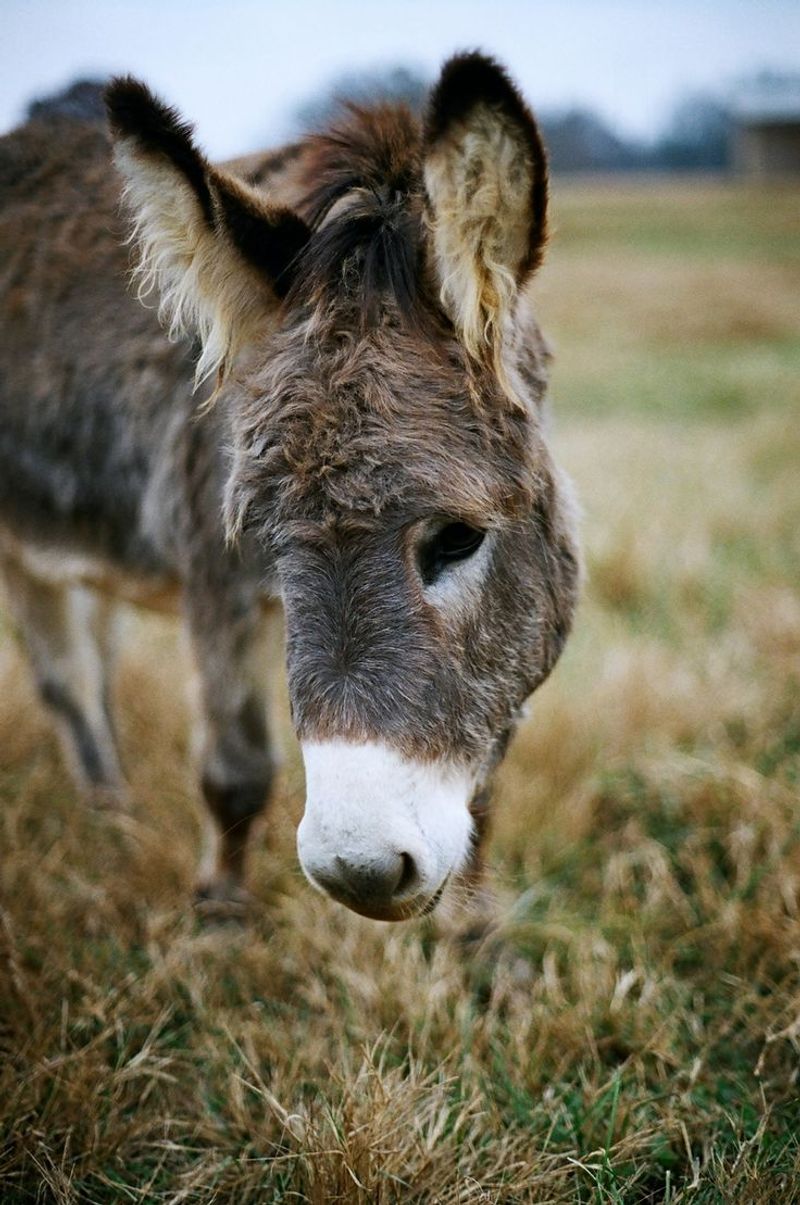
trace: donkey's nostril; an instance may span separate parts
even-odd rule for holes
[[[401,870],[399,878],[395,887],[394,895],[405,895],[417,886],[419,881],[419,876],[416,864],[412,856],[406,852],[402,852],[399,856],[401,861]]]
[[[379,906],[390,906],[413,894],[419,883],[419,875],[415,859],[407,852],[391,852],[373,860],[351,859],[337,855],[330,866],[313,868],[314,877],[334,897],[349,901],[370,902]]]

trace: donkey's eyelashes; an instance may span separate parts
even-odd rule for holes
[[[420,546],[418,555],[420,574],[425,585],[432,585],[447,567],[466,560],[478,551],[484,540],[486,532],[460,520],[456,520],[444,524]]]

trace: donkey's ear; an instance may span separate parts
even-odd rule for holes
[[[173,335],[187,333],[199,336],[202,350],[197,370],[197,381],[228,365],[237,351],[262,329],[291,284],[293,264],[310,234],[301,218],[288,209],[271,206],[262,195],[239,180],[208,163],[193,141],[192,128],[137,80],[127,77],[114,80],[104,94],[115,145],[115,161],[125,181],[125,196],[134,218],[134,238],[140,250],[140,294],[156,287],[161,297],[160,313]]]
[[[506,316],[512,312],[517,293],[541,259],[546,238],[547,162],[541,136],[530,111],[502,68],[486,56],[472,52],[451,58],[444,66],[429,103],[424,132],[424,173],[434,264],[441,287],[442,300],[470,354],[479,358],[495,355]]]

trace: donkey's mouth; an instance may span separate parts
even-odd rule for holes
[[[426,898],[416,897],[394,903],[387,903],[354,897],[339,890],[333,892],[326,888],[321,888],[325,893],[355,913],[368,919],[390,923],[395,923],[423,918],[431,914],[436,908],[441,900],[450,877],[449,873],[432,896]]]
[[[437,907],[442,897],[450,877],[449,873],[438,889],[418,914],[419,917],[424,917],[430,915]]]

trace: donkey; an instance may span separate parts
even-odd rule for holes
[[[380,920],[400,920],[432,911],[449,881],[478,871],[492,778],[525,701],[554,667],[571,625],[580,571],[569,491],[547,448],[544,409],[548,353],[533,313],[529,285],[546,242],[547,165],[538,126],[506,72],[489,57],[469,52],[446,62],[421,121],[401,104],[349,107],[325,130],[279,150],[214,167],[198,148],[190,126],[134,78],[116,79],[105,92],[110,125],[60,116],[35,118],[3,140],[0,155],[0,364],[0,552],[9,595],[42,698],[55,717],[81,787],[112,800],[124,789],[109,700],[114,608],[120,599],[179,612],[188,631],[202,690],[201,788],[217,830],[214,858],[201,875],[200,894],[226,900],[242,890],[248,831],[268,799],[273,772],[264,698],[270,658],[263,645],[263,608],[274,598],[285,608],[288,694],[305,765],[307,800],[297,839],[300,862],[311,883],[355,911]],[[154,291],[173,341],[126,287],[132,253],[141,296]]]

